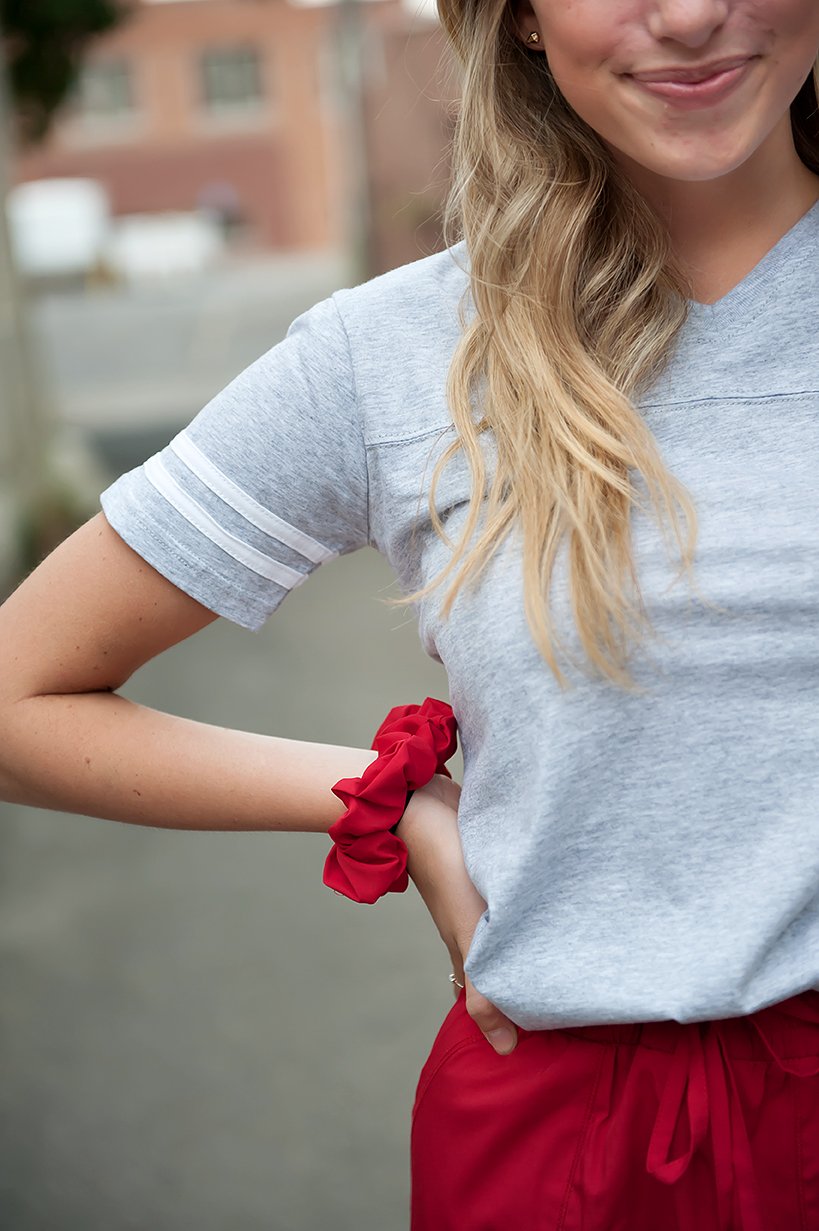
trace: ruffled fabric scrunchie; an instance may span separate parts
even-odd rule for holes
[[[437,772],[452,777],[444,765],[457,748],[457,725],[450,705],[429,697],[422,704],[393,707],[379,728],[371,746],[379,754],[358,779],[340,779],[331,789],[348,809],[327,831],[334,844],[325,861],[323,883],[340,894],[360,903],[372,904],[388,892],[404,892],[408,885],[406,843],[390,830],[402,817],[410,792],[426,784]]]

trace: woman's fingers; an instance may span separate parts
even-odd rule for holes
[[[474,987],[468,975],[464,975],[462,980],[465,984],[467,1011],[482,1031],[490,1044],[499,1054],[507,1054],[516,1048],[518,1039],[516,1026],[506,1016]]]

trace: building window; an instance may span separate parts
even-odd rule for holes
[[[127,60],[104,61],[88,64],[82,69],[73,92],[74,102],[80,114],[87,119],[97,120],[116,119],[130,116],[135,108],[131,70]]]
[[[214,49],[203,53],[201,60],[202,94],[205,107],[210,112],[231,112],[257,109],[263,100],[261,65],[258,52],[254,47],[241,47]]]

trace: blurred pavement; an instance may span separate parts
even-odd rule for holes
[[[0,804],[0,1227],[7,1231],[400,1231],[408,1227],[410,1111],[418,1074],[452,998],[447,953],[414,887],[370,906],[353,904],[324,888],[321,877],[329,842],[322,834],[179,833]],[[390,706],[448,695],[445,673],[421,651],[412,612],[384,607],[377,598],[396,594],[391,571],[368,549],[323,566],[255,635],[221,620],[141,669],[122,691],[136,701],[207,722],[294,738],[367,747]],[[121,298],[53,296],[39,310],[65,407],[105,441],[112,473],[141,461],[246,364],[279,338],[293,316],[342,283],[321,270],[290,284],[296,292],[265,294],[262,266],[217,286],[148,292]],[[461,777],[460,751],[450,768]]]
[[[329,252],[247,255],[200,273],[124,287],[100,287],[87,294],[75,291],[41,292],[32,297],[32,321],[42,354],[45,382],[58,420],[89,431],[114,469],[123,469],[135,452],[140,460],[162,445],[239,372],[278,341],[296,316],[347,282],[341,253]]]

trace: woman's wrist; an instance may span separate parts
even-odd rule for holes
[[[457,726],[449,704],[429,697],[420,705],[394,706],[378,728],[372,746],[379,755],[360,778],[339,780],[331,791],[346,804],[346,811],[328,832],[333,844],[325,862],[323,882],[335,891],[356,901],[372,904],[387,892],[404,892],[408,885],[406,844],[394,832],[414,798],[414,791],[437,775],[449,776],[445,763],[457,748]]]
[[[455,785],[445,775],[436,775],[426,784],[408,793],[408,798],[402,815],[391,831],[404,840],[420,816],[426,816],[429,811],[430,805],[441,805],[441,793],[437,786],[436,779],[440,778],[451,786]]]
[[[406,810],[415,792],[414,790],[409,790],[406,799],[404,809],[400,818],[390,829],[390,833],[396,834],[399,826],[406,812]]]
[[[402,820],[398,832],[407,847],[407,871],[426,906],[449,952],[454,969],[460,969],[476,925],[487,905],[470,880],[465,866],[457,819],[458,784],[447,779],[440,782],[434,780],[417,790]]]

